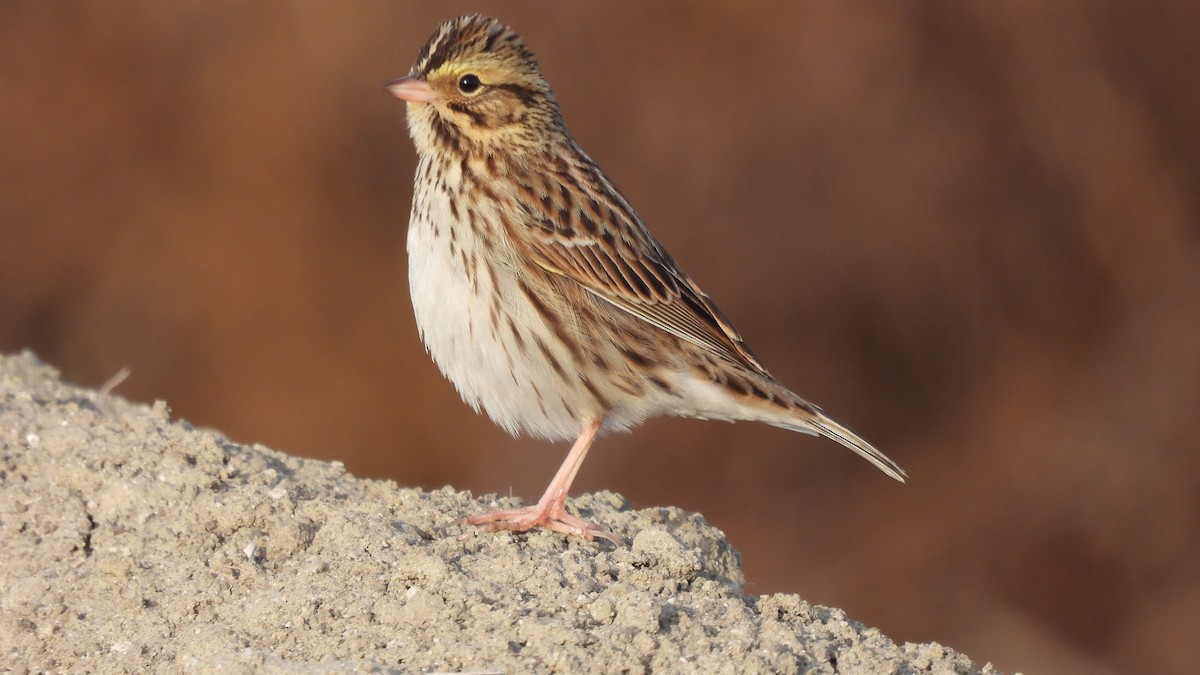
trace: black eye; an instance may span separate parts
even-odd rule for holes
[[[479,78],[479,77],[473,74],[466,74],[461,77],[458,83],[458,87],[461,92],[465,94],[471,94],[478,90],[483,85]]]

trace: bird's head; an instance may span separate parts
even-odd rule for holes
[[[408,103],[408,120],[411,134],[421,154],[450,150],[516,153],[545,144],[562,125],[554,94],[541,74],[534,55],[514,31],[494,19],[477,14],[447,21],[440,26],[421,50],[410,74],[386,85],[392,94]]]

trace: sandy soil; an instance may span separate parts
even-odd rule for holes
[[[812,605],[793,595],[743,596],[739,555],[701,516],[671,508],[634,511],[615,493],[599,493],[572,500],[575,508],[630,539],[628,546],[599,545],[542,532],[516,536],[465,531],[449,522],[496,502],[448,489],[430,492],[352,477],[341,465],[295,458],[171,420],[165,403],[146,406],[65,384],[31,354],[0,358],[0,669],[65,671],[178,670],[193,672],[582,672],[979,672],[967,657],[935,643],[897,645],[879,632],[852,621],[840,610]]]

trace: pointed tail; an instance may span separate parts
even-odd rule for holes
[[[889,476],[900,482],[904,483],[907,476],[906,472],[880,451],[849,429],[826,414],[819,408],[802,400],[796,400],[800,407],[800,416],[782,420],[765,420],[768,424],[798,432],[821,435],[833,440],[854,451]]]

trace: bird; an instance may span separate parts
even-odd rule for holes
[[[907,474],[882,452],[817,407],[789,390],[768,372],[721,310],[666,251],[625,197],[567,131],[556,97],[531,50],[517,33],[497,19],[475,14],[444,21],[425,43],[409,73],[384,88],[406,104],[407,127],[418,157],[407,238],[409,287],[417,327],[426,350],[466,403],[512,434],[574,443],[537,504],[472,515],[458,521],[489,531],[525,532],[538,528],[621,544],[620,536],[566,511],[567,494],[595,438],[602,432],[628,430],[650,417],[669,416],[726,421],[753,421],[834,440],[858,454],[892,478],[904,483]]]

